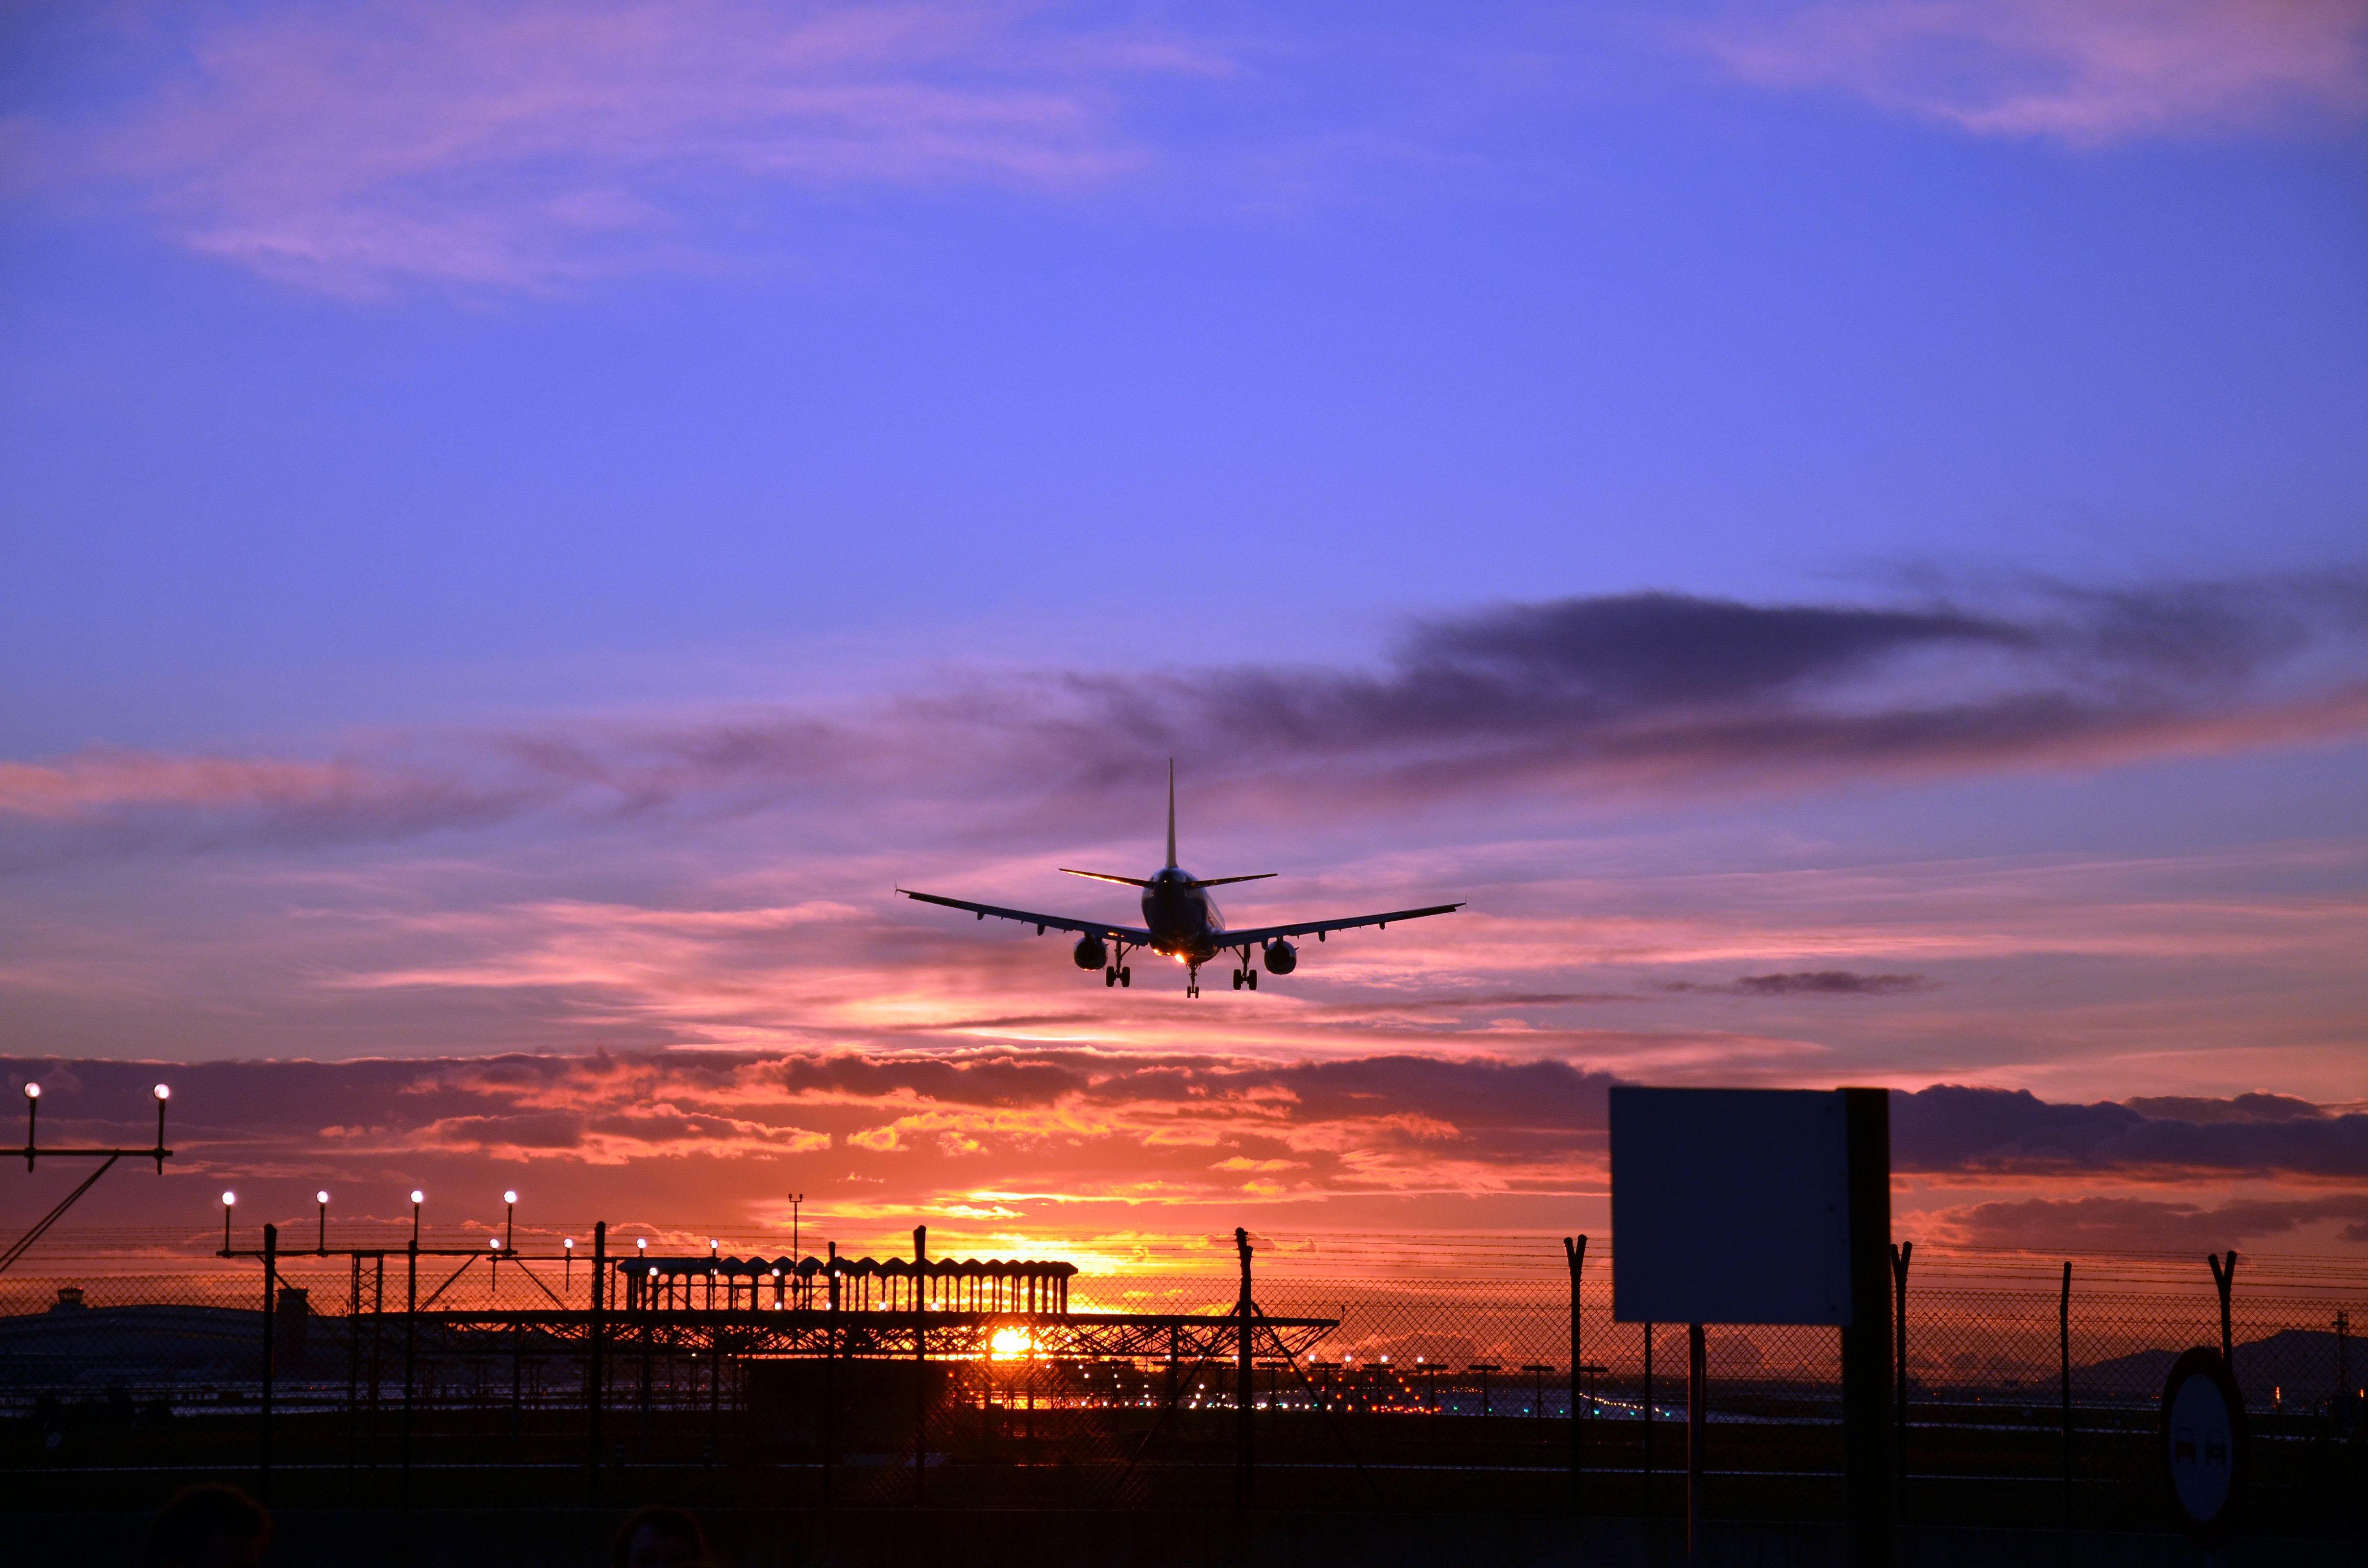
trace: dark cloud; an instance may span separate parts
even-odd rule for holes
[[[2146,1117],[2202,1123],[2241,1122],[2272,1122],[2319,1119],[2327,1112],[2314,1103],[2289,1096],[2255,1092],[2223,1099],[2196,1096],[2139,1096],[2120,1103]]]
[[[1328,811],[1468,792],[1740,786],[2064,765],[2291,743],[2368,730],[2368,584],[2335,576],[2119,592],[2048,588],[2010,605],[1763,605],[1659,592],[1510,604],[1417,625],[1379,666],[1359,669],[1260,666],[1109,676],[1053,673],[894,696],[837,720],[771,709],[670,724],[552,723],[529,731],[417,736],[322,763],[100,752],[0,767],[0,869],[37,867],[98,852],[248,844],[305,847],[485,828],[552,810],[618,823],[827,805],[833,817],[951,806],[965,824],[994,810],[1006,826],[1071,833],[1112,793],[1153,789],[1162,757],[1192,756],[1206,791],[1323,799]]]
[[[2098,1251],[2180,1251],[2202,1253],[2288,1234],[2305,1225],[2328,1220],[2349,1221],[2338,1233],[2343,1242],[2368,1242],[2368,1193],[2305,1199],[2240,1201],[2212,1208],[2169,1200],[2115,1197],[2030,1199],[1987,1202],[1932,1216],[1965,1242],[1981,1246],[2076,1253]]]
[[[1756,996],[1856,996],[1894,994],[1928,989],[1932,983],[1926,975],[1908,973],[1861,973],[1844,971],[1819,971],[1742,976],[1729,984],[1707,985],[1683,982],[1668,983],[1662,989],[1681,993],[1705,993]]]
[[[2237,1101],[2179,1101],[2185,1114],[2157,1115],[2121,1103],[2063,1104],[2042,1101],[2027,1091],[1942,1085],[1892,1096],[1894,1167],[1905,1172],[2032,1174],[2093,1172],[2177,1175],[2276,1175],[2346,1180],[2368,1180],[2368,1115],[2319,1111],[2268,1117],[2247,1113],[2247,1103],[2271,1100],[2292,1108],[2282,1096],[2242,1096]]]
[[[1392,1053],[1284,1062],[1215,1052],[1116,1052],[1081,1047],[949,1047],[884,1053],[825,1051],[760,1054],[702,1051],[454,1059],[159,1064],[108,1062],[0,1063],[0,1083],[45,1080],[44,1129],[92,1143],[144,1140],[154,1081],[173,1083],[173,1139],[188,1168],[400,1170],[439,1160],[534,1159],[607,1166],[679,1158],[734,1162],[857,1148],[900,1154],[899,1190],[922,1195],[940,1182],[1207,1183],[1217,1161],[1278,1162],[1311,1191],[1387,1191],[1444,1166],[1554,1187],[1601,1177],[1611,1075],[1563,1061]],[[1903,1175],[2112,1176],[2153,1181],[2257,1176],[2355,1182],[2368,1180],[2368,1114],[2331,1112],[2272,1096],[2181,1101],[2176,1117],[2112,1103],[2051,1104],[2025,1092],[1943,1085],[1893,1096],[1894,1162]]]

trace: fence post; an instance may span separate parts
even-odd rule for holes
[[[509,1334],[512,1366],[511,1413],[511,1447],[513,1463],[523,1461],[522,1406],[522,1324],[515,1314],[509,1325]]]
[[[916,1384],[915,1425],[916,1460],[915,1506],[926,1506],[927,1431],[928,1392],[925,1320],[922,1314],[926,1296],[924,1267],[927,1260],[927,1229],[925,1225],[914,1228],[914,1266],[910,1303],[914,1315]]]
[[[417,1295],[418,1236],[416,1225],[407,1247],[407,1272],[403,1403],[400,1438],[400,1506],[407,1510],[411,1501],[411,1467],[416,1379]]]
[[[835,1473],[837,1460],[837,1404],[836,1383],[841,1340],[839,1318],[842,1299],[841,1283],[835,1240],[827,1243],[827,1266],[828,1354],[825,1363],[824,1396],[821,1423],[823,1505],[826,1511],[834,1506]]]
[[[264,1484],[268,1484],[272,1465],[272,1420],[275,1386],[275,1356],[277,1227],[268,1222],[263,1228],[264,1312],[262,1330],[262,1378],[260,1404],[259,1470]]]
[[[2069,1301],[2072,1273],[2071,1260],[2064,1261],[2059,1299],[2059,1352],[2061,1418],[2061,1459],[2063,1498],[2063,1528],[2068,1532],[2073,1525],[2073,1437],[2069,1346]]]
[[[2335,1392],[2337,1403],[2329,1407],[2331,1411],[2343,1409],[2341,1403],[2347,1396],[2346,1392],[2351,1386],[2348,1371],[2348,1342],[2350,1324],[2348,1311],[2339,1309],[2335,1315],[2334,1324],[2337,1355],[2336,1383]]]
[[[1235,1235],[1240,1264],[1240,1294],[1236,1308],[1237,1325],[1236,1429],[1236,1507],[1247,1512],[1253,1505],[1252,1402],[1254,1398],[1253,1368],[1254,1306],[1251,1280],[1251,1247],[1245,1229],[1237,1227]]]
[[[358,1465],[359,1421],[359,1346],[361,1266],[361,1255],[358,1250],[351,1256],[351,1283],[347,1320],[348,1358],[347,1463],[348,1476],[347,1498],[349,1506],[351,1501],[351,1473]]]
[[[1570,1429],[1571,1507],[1575,1513],[1582,1509],[1584,1460],[1581,1393],[1583,1357],[1582,1353],[1581,1278],[1587,1238],[1584,1234],[1564,1240],[1570,1277],[1570,1384],[1569,1402]]]
[[[587,1331],[587,1447],[586,1481],[588,1499],[597,1505],[600,1498],[602,1421],[605,1391],[604,1342],[604,1311],[609,1285],[606,1255],[606,1225],[605,1221],[595,1222]]]
[[[2219,1254],[2209,1255],[2209,1259],[2218,1297],[2222,1359],[2234,1378],[2231,1312],[2231,1299],[2234,1277],[2238,1259],[2236,1250],[2232,1248],[2226,1253],[2225,1269]]]
[[[1895,1330],[1896,1351],[1896,1482],[1903,1504],[1907,1476],[1907,1449],[1908,1419],[1907,1293],[1913,1243],[1906,1241],[1892,1247],[1892,1267],[1895,1288]]]

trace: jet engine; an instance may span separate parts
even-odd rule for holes
[[[1079,938],[1073,951],[1074,961],[1079,969],[1088,971],[1107,968],[1108,957],[1104,942],[1098,935],[1087,933]]]
[[[1267,942],[1263,949],[1263,962],[1268,972],[1277,975],[1288,975],[1295,969],[1297,960],[1296,949],[1291,942],[1279,938]]]

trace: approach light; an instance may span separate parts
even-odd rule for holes
[[[414,1189],[410,1195],[410,1199],[416,1206],[424,1202],[424,1191],[420,1189]]]
[[[225,1190],[222,1196],[222,1201],[226,1208],[234,1204],[235,1200],[234,1191]]]
[[[38,1100],[41,1092],[39,1083],[28,1081],[24,1085],[23,1092],[28,1100]]]
[[[490,1248],[495,1251],[499,1251],[501,1247],[500,1237],[489,1237],[488,1244]]]
[[[325,1190],[316,1190],[316,1202],[324,1205],[329,1199],[329,1193]]]
[[[170,1096],[170,1090],[168,1085],[161,1083],[154,1085],[154,1096],[160,1102],[167,1100]]]
[[[647,1245],[647,1238],[637,1238],[636,1242],[636,1245],[638,1249],[645,1250]]]
[[[513,1190],[508,1190],[504,1192],[504,1201],[507,1204],[515,1204],[518,1200],[517,1193]]]
[[[572,1236],[564,1239],[563,1244],[567,1249],[572,1250],[575,1244]]]

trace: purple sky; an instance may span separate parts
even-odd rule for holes
[[[1833,4],[1791,6],[1342,7],[670,5],[17,6],[0,23],[0,1056],[53,1082],[58,1117],[143,1059],[184,1064],[193,1176],[119,1201],[203,1221],[222,1177],[295,1202],[330,1174],[357,1191],[537,1178],[588,1208],[619,1171],[699,1215],[768,1215],[792,1181],[849,1212],[967,1214],[1031,1233],[1203,1223],[1248,1204],[1296,1223],[1600,1224],[1603,1081],[1973,1085],[2006,1098],[1921,1097],[1937,1155],[1902,1160],[1935,1233],[2184,1244],[2214,1228],[2302,1250],[2362,1247],[2368,930],[2368,4]],[[1053,869],[1154,865],[1167,757],[1177,758],[1188,867],[1283,873],[1226,901],[1237,923],[1463,898],[1462,915],[1330,941],[1253,998],[1156,973],[1113,995],[1050,939],[891,901],[904,885],[1101,915],[1126,902]],[[1038,1058],[1080,1079],[981,1113],[961,1071]],[[2066,1148],[1970,1130],[2007,1103],[2089,1121]],[[1172,1071],[1253,1108],[1178,1128]],[[2208,1131],[2322,1128],[2316,1164]],[[1355,1114],[1304,1108],[1322,1073],[1376,1081]],[[1538,1119],[1521,1073],[1567,1074],[1568,1115]],[[524,1054],[531,1095],[472,1062]],[[188,1097],[236,1081],[252,1115]]]

